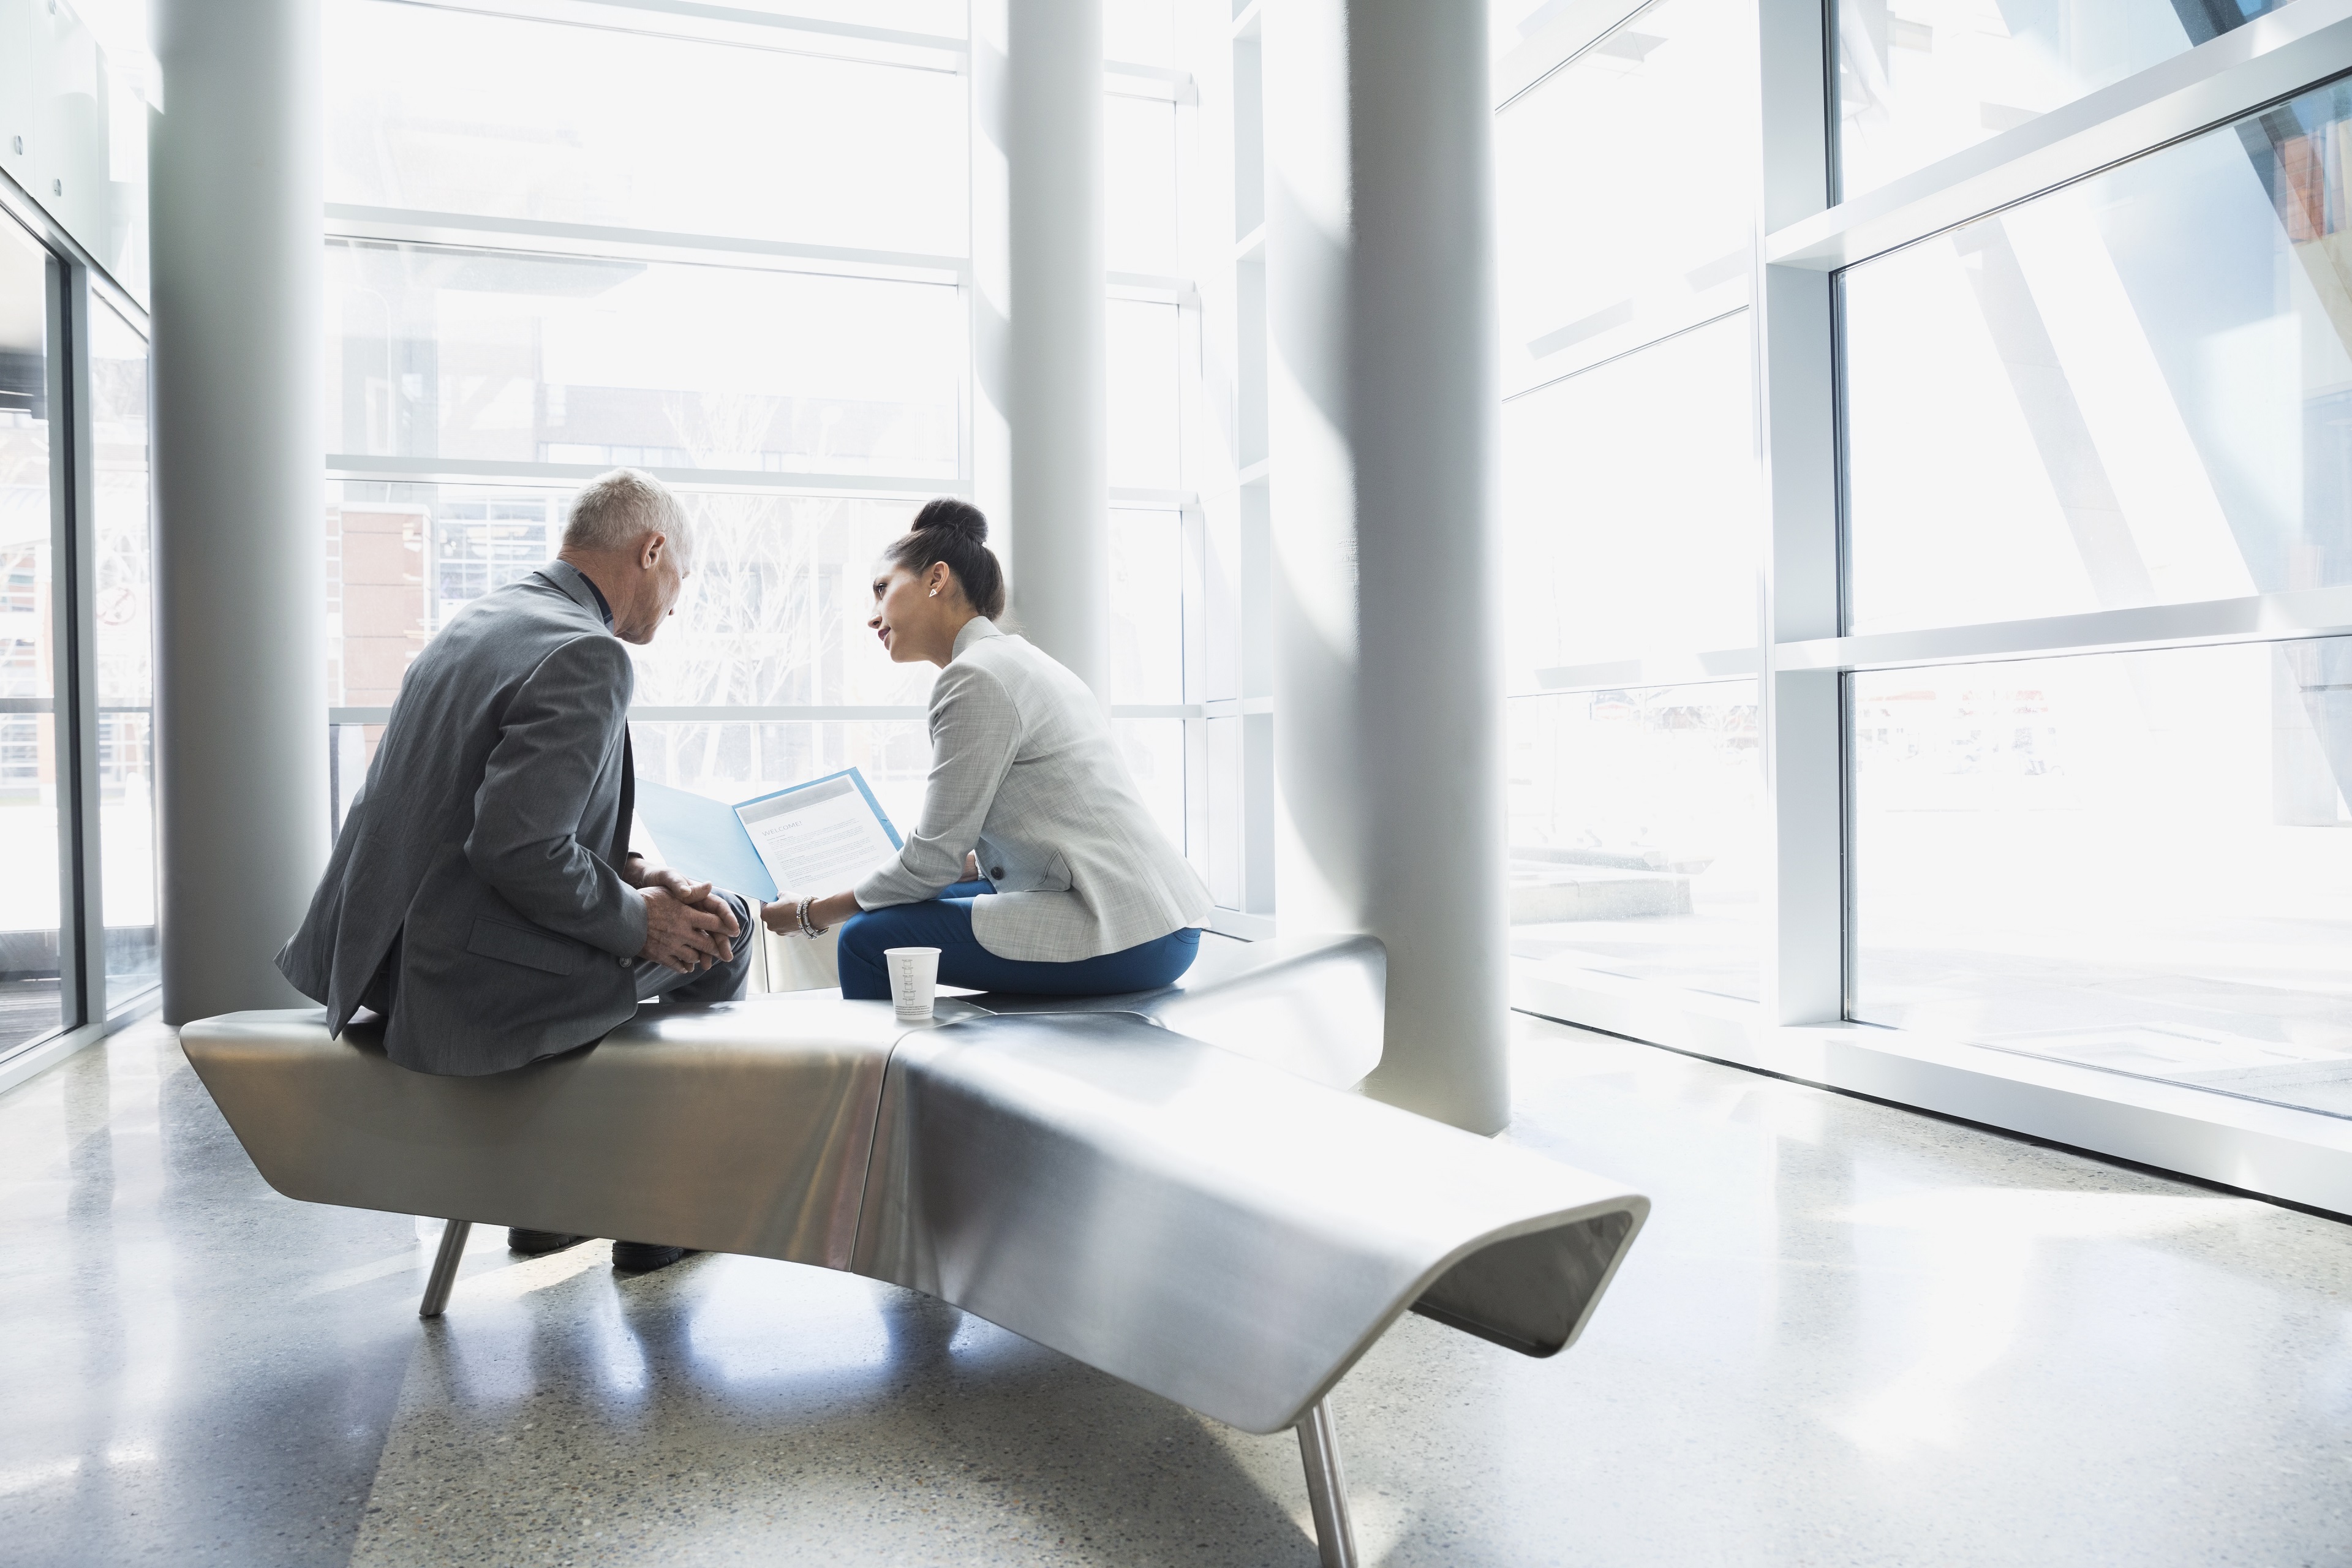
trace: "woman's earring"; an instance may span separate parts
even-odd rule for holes
[[[936,597],[939,591],[935,588],[930,590],[929,596],[932,597]]]

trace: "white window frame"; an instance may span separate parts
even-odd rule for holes
[[[1848,1021],[1850,829],[1843,687],[1853,672],[1933,664],[2352,636],[2352,588],[2335,588],[1853,637],[1843,628],[1834,288],[1837,272],[2284,100],[2352,69],[2352,0],[2298,0],[2148,69],[1848,201],[1832,202],[1834,46],[1824,0],[1758,0],[1760,84],[1759,221],[1751,310],[1767,521],[1760,578],[1764,643],[1753,649],[1692,649],[1551,673],[1568,690],[1759,674],[1769,838],[1760,1003],[1749,1004],[1595,973],[1563,976],[1517,965],[1512,999],[1518,1008],[1811,1083],[1868,1095],[2338,1213],[2352,1214],[2352,1120],[1998,1050],[1931,1033]],[[1644,7],[1577,8],[1504,58],[1496,76],[1497,110],[1637,16]],[[1685,327],[1663,322],[1644,348]]]

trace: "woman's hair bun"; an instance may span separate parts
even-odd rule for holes
[[[974,543],[985,543],[988,531],[987,521],[982,510],[969,502],[952,498],[939,498],[929,502],[919,511],[911,526],[911,531],[943,531],[965,537]]]
[[[919,574],[941,561],[947,563],[966,599],[980,615],[992,618],[1003,615],[1007,600],[1002,565],[984,542],[989,530],[984,514],[971,502],[952,498],[939,498],[921,507],[908,531],[885,549],[885,558],[898,567]]]

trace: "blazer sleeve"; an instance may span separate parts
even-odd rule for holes
[[[624,645],[610,637],[586,636],[563,643],[533,671],[510,700],[476,795],[473,827],[464,847],[473,871],[532,921],[621,958],[635,956],[645,942],[646,917],[642,901],[603,857],[580,842],[577,834],[597,781],[621,740],[634,677]]]
[[[935,683],[929,715],[933,750],[920,823],[908,836],[899,855],[858,883],[853,892],[861,908],[869,909],[925,900],[962,879],[964,855],[973,847],[1018,748],[1022,729],[1018,709],[1002,681],[976,666],[950,663]]]

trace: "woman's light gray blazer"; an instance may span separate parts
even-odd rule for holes
[[[1213,903],[1204,883],[1153,822],[1118,757],[1105,712],[1091,691],[1075,675],[1020,637],[1006,635],[983,616],[965,625],[932,690],[929,715],[932,756],[921,820],[898,857],[856,886],[856,900],[866,909],[926,900],[962,878],[965,852],[976,849],[982,872],[999,891],[974,900],[972,931],[983,947],[1001,957],[1034,962],[1071,962],[1120,951],[1206,921]]]

